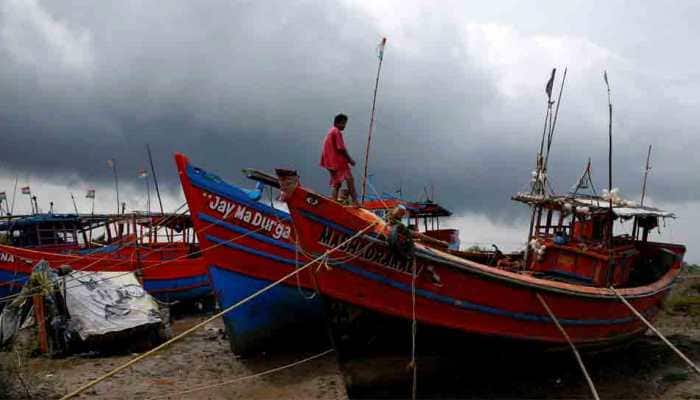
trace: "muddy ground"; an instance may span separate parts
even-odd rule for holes
[[[275,368],[314,355],[309,353],[268,356],[264,355],[243,361],[233,356],[223,332],[223,325],[217,320],[157,355],[142,362],[87,391],[79,398],[112,399],[146,399],[150,398],[191,399],[334,399],[347,398],[344,382],[333,353],[281,372],[186,394],[182,391],[232,380]],[[508,398],[583,399],[592,398],[572,354],[547,355],[540,357],[489,357],[487,352],[451,364],[448,368],[431,366],[435,360],[419,360],[418,394],[420,398]],[[700,376],[693,374],[674,353],[652,334],[646,336],[624,348],[601,354],[584,354],[583,359],[602,399],[700,399]],[[19,399],[55,399],[134,357],[131,353],[105,357],[90,355],[73,356],[61,359],[51,359],[4,351],[0,356],[0,398]],[[700,274],[682,276],[656,325],[675,344],[696,363],[700,365]],[[376,386],[351,392],[353,397],[380,398],[406,397],[409,393],[408,384]],[[364,375],[375,378],[389,370],[405,374],[405,360],[395,359],[361,365]],[[171,327],[176,335],[205,318],[191,315],[176,320]]]

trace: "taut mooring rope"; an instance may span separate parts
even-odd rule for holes
[[[630,310],[651,330],[660,338],[696,372],[700,374],[700,369],[686,356],[677,348],[659,331],[630,304],[614,287],[610,286],[609,288]]]
[[[570,346],[583,373],[587,382],[591,392],[595,400],[601,400],[583,362],[578,351],[568,335],[554,314],[545,301],[539,293],[535,293],[539,301],[545,309],[555,324],[558,329],[562,334]]]
[[[98,378],[80,387],[74,391],[62,397],[61,400],[66,400],[72,398],[123,370],[168,346],[173,343],[187,336],[198,329],[219,318],[231,311],[255,298],[316,263],[322,260],[330,254],[356,238],[362,235],[371,228],[375,226],[376,221],[364,228],[333,248],[326,251],[303,266],[296,269],[290,273],[216,314],[156,347],[138,356]]]

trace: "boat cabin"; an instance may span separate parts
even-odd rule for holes
[[[580,195],[558,196],[543,196],[520,193],[512,199],[527,204],[533,208],[527,248],[521,268],[535,275],[594,286],[609,286],[624,287],[651,283],[670,267],[675,259],[675,254],[666,248],[661,249],[659,245],[648,241],[649,231],[658,226],[658,218],[674,218],[673,214],[656,208],[640,206],[631,202],[618,199],[613,200],[611,210],[610,199],[597,196]],[[632,233],[623,233],[615,223],[632,222]]]
[[[87,232],[105,224],[108,219],[106,216],[80,216],[76,214],[58,214],[48,213],[46,214],[20,215],[3,217],[0,221],[0,237],[2,242],[9,245],[28,248],[37,248],[47,250],[56,250],[60,251],[80,248],[88,239]]]
[[[173,244],[181,244],[188,248],[195,248],[197,241],[189,215],[169,214],[154,214],[134,212],[127,214],[84,215],[72,214],[38,214],[23,216],[13,216],[3,217],[0,221],[0,242],[17,247],[39,249],[45,251],[63,253],[79,253],[84,254],[114,252],[127,247],[145,246],[172,250],[176,248]]]

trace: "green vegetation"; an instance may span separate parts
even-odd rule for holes
[[[684,263],[683,269],[688,273],[691,274],[700,274],[700,265],[696,264],[692,264]]]
[[[686,264],[684,270],[678,280],[666,304],[666,310],[671,313],[688,315],[692,317],[700,317],[700,270],[699,266]]]

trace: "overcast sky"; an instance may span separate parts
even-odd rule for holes
[[[130,208],[144,208],[143,183],[136,180],[137,171],[146,165],[145,145],[150,143],[168,207],[176,207],[182,199],[172,159],[173,151],[184,152],[197,164],[235,182],[244,183],[238,171],[244,167],[295,167],[306,184],[326,192],[327,175],[318,166],[320,142],[338,111],[350,115],[345,140],[356,160],[363,159],[377,62],[376,47],[382,36],[388,37],[377,106],[377,122],[369,167],[378,190],[391,192],[401,186],[406,197],[419,197],[426,185],[434,185],[436,199],[455,211],[465,241],[522,242],[527,209],[508,200],[513,193],[527,188],[539,142],[545,110],[544,86],[552,67],[569,69],[550,161],[550,177],[557,192],[567,192],[591,156],[596,186],[607,187],[607,99],[601,72],[607,68],[614,102],[614,184],[628,198],[639,199],[646,147],[653,145],[649,193],[651,203],[676,210],[680,220],[668,222],[666,237],[688,244],[690,261],[700,261],[699,235],[693,225],[700,217],[699,145],[700,57],[695,50],[699,36],[700,3],[617,1],[548,2],[306,1],[126,1],[0,0],[0,191],[12,192],[15,176],[21,187],[29,183],[46,210],[50,199],[66,211],[72,208],[67,192],[75,193],[82,208],[86,188],[97,188],[97,209],[113,208],[112,177],[105,160],[116,157],[123,194]],[[25,198],[17,197],[18,212],[29,206]],[[361,176],[361,162],[354,175]]]

